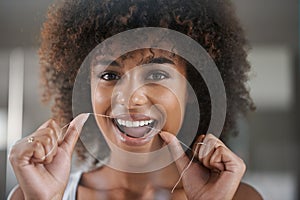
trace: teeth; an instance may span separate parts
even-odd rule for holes
[[[123,125],[123,120],[119,119],[117,119],[118,124]]]
[[[117,119],[117,122],[118,124],[129,128],[136,127],[146,126],[152,123],[155,120],[151,120],[135,121],[130,121],[119,119]]]
[[[132,123],[133,128],[134,127],[138,127],[139,125],[139,121],[135,121],[133,122]]]
[[[125,126],[128,127],[132,127],[132,122],[130,121],[126,121],[126,122]]]

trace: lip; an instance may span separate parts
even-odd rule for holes
[[[131,113],[129,114],[122,114],[116,115],[111,119],[112,121],[113,127],[117,138],[124,143],[130,146],[141,146],[149,142],[158,132],[155,128],[158,125],[159,121],[153,117],[148,116],[144,114],[138,113]],[[119,125],[117,121],[118,119],[126,121],[153,121],[152,127],[154,127],[154,129],[147,125],[140,127],[128,127],[122,130]],[[135,137],[132,135],[140,134],[139,131],[143,131],[146,132],[143,136]],[[130,134],[126,134],[128,133],[122,132],[125,130],[130,131],[131,129],[132,133]]]

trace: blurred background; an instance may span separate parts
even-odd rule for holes
[[[238,137],[230,139],[229,146],[244,159],[248,166],[244,181],[252,185],[268,200],[293,200],[300,199],[299,192],[300,169],[299,164],[300,120],[300,78],[299,55],[299,8],[297,0],[254,0],[248,1],[234,0],[239,18],[245,29],[252,48],[249,54],[249,60],[253,68],[250,77],[249,86],[257,108],[256,112],[252,113],[246,118],[239,119],[239,125],[240,133]],[[39,31],[49,5],[55,1],[45,0],[41,1],[31,0],[22,1],[18,0],[0,0],[0,124],[0,199],[5,199],[10,191],[16,183],[11,167],[7,160],[7,154],[11,144],[21,137],[25,136],[35,130],[39,125],[50,117],[50,112],[48,107],[40,103],[39,70],[37,51],[39,43]]]

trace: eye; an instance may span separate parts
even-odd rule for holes
[[[102,73],[98,76],[99,78],[104,80],[107,81],[111,81],[118,80],[120,79],[120,75],[118,73],[114,72],[104,72]]]
[[[153,72],[152,72],[148,75],[147,80],[154,80],[156,81],[165,79],[169,78],[169,75],[165,72],[159,71],[155,71]]]

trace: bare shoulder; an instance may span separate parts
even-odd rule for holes
[[[261,200],[263,199],[261,195],[251,186],[245,183],[240,183],[240,184],[234,197],[233,200]]]
[[[23,193],[23,192],[19,186],[17,184],[17,186],[13,188],[8,197],[8,200],[16,200],[14,199],[19,200],[25,199]]]

